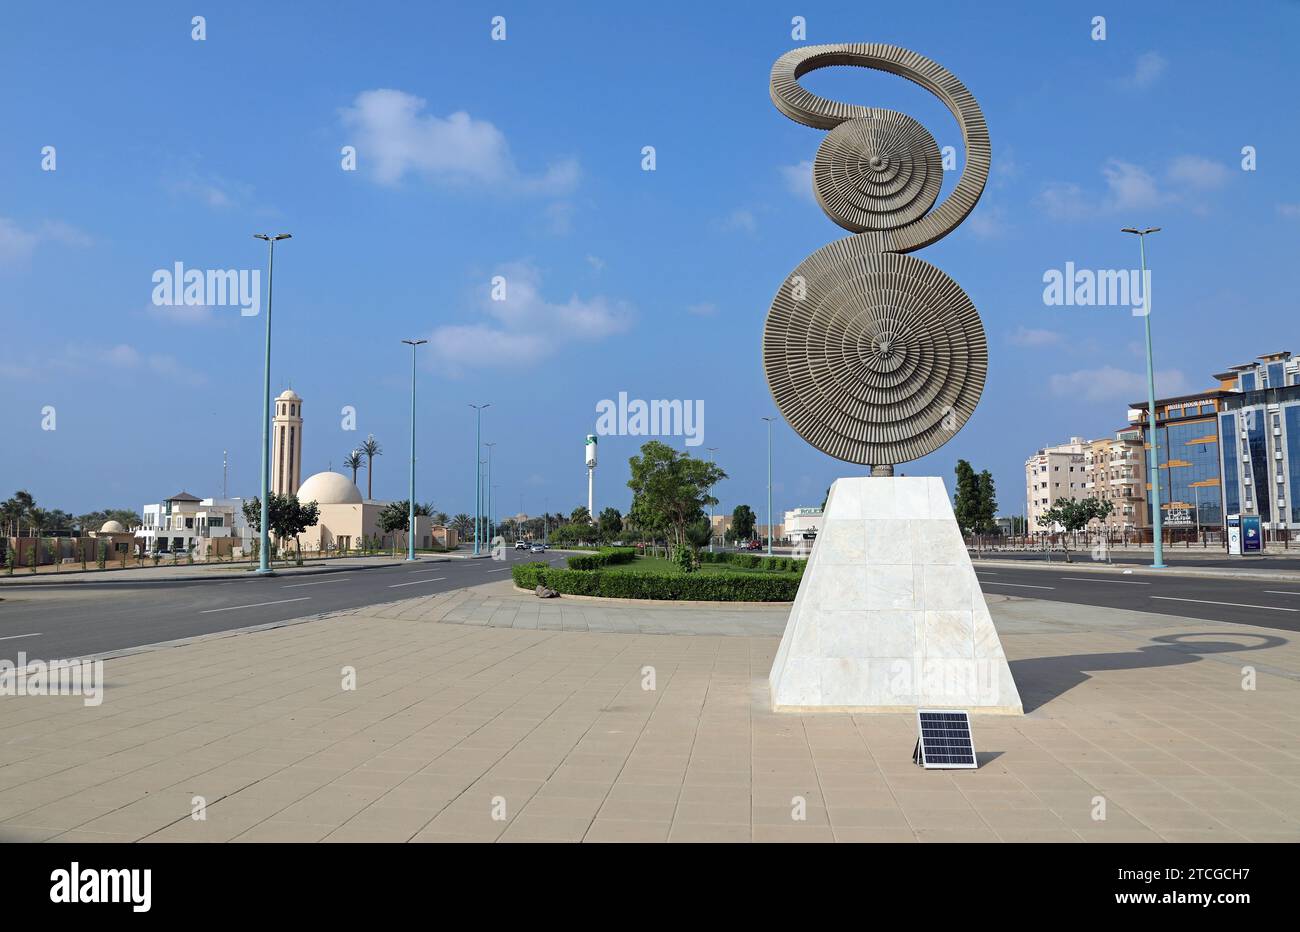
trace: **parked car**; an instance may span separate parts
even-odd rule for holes
[[[530,550],[533,553],[544,553],[546,549],[546,545],[540,542],[536,542],[531,545]]]
[[[515,550],[528,550],[529,546],[527,542],[522,540],[517,540],[515,543]]]

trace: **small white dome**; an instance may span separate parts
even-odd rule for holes
[[[126,533],[125,527],[119,522],[115,520],[108,520],[100,527],[100,533],[105,534],[121,534]]]
[[[304,481],[297,491],[298,500],[304,503],[313,501],[320,505],[335,504],[360,504],[363,500],[362,496],[355,484],[340,473],[326,471],[315,474]]]
[[[301,401],[301,397],[292,389],[287,389],[277,396],[277,400],[292,401]]]

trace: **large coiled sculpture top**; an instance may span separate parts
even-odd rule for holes
[[[986,339],[978,313],[959,285],[925,261],[902,255],[937,241],[958,225],[974,208],[987,180],[991,157],[987,128],[977,103],[961,82],[935,62],[902,48],[876,44],[806,46],[784,54],[772,67],[770,92],[780,112],[803,125],[830,130],[819,148],[813,167],[813,188],[820,206],[833,221],[856,234],[817,250],[786,279],[773,302],[764,330],[764,367],[772,394],[788,423],[808,442],[836,458],[872,466],[876,474],[891,475],[893,465],[926,455],[950,439],[972,414],[983,390],[988,358]],[[934,207],[943,182],[941,156],[932,135],[906,114],[827,100],[802,89],[797,80],[806,72],[832,65],[851,65],[887,71],[908,78],[936,94],[960,122],[966,157],[962,174],[947,199]]]

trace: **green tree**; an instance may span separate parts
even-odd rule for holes
[[[456,530],[458,535],[461,540],[466,540],[471,536],[474,524],[473,518],[465,513],[458,513],[452,520],[451,526]]]
[[[392,533],[399,530],[404,532],[408,530],[409,508],[409,500],[400,500],[402,501],[391,502],[380,511],[377,519],[380,527],[385,533]],[[431,515],[430,505],[416,502],[415,511],[416,517],[427,517]]]
[[[1039,523],[1048,526],[1059,525],[1067,532],[1063,539],[1063,546],[1067,562],[1070,562],[1069,536],[1086,527],[1093,519],[1104,519],[1112,513],[1114,507],[1112,502],[1093,497],[1082,499],[1070,499],[1060,496],[1053,506],[1042,513]]]
[[[978,523],[977,529],[980,533],[991,534],[996,530],[996,523],[997,501],[993,477],[988,470],[982,470],[977,479]]]
[[[702,548],[707,547],[712,538],[712,530],[708,520],[704,519],[688,525],[686,529],[686,542],[690,550],[692,561],[692,571],[698,569],[700,561],[699,554]]]
[[[954,502],[954,511],[957,524],[963,533],[974,533],[978,531],[981,519],[981,508],[978,477],[968,461],[960,458],[956,465],[956,486]]]
[[[573,509],[569,518],[570,523],[575,524],[587,524],[591,523],[591,515],[588,509],[585,505],[580,505]]]
[[[315,502],[301,503],[295,494],[283,495],[272,492],[268,499],[268,524],[270,534],[278,540],[294,539],[300,559],[301,549],[298,537],[307,527],[315,526],[319,519],[319,505]],[[261,534],[261,506],[260,497],[254,497],[243,504],[244,517],[252,529]]]
[[[359,450],[367,459],[368,486],[367,493],[367,499],[373,499],[372,489],[373,471],[373,458],[383,454],[382,446],[377,442],[372,434],[368,436],[367,440],[360,446]]]
[[[756,522],[756,516],[751,507],[746,504],[741,504],[733,510],[730,534],[734,540],[748,540],[753,538]]]
[[[353,450],[345,457],[343,462],[344,466],[352,470],[352,479],[354,486],[356,483],[358,470],[363,467],[363,453],[359,450]]]
[[[617,508],[607,507],[600,514],[598,524],[600,537],[605,540],[614,540],[622,533],[623,527],[622,515]]]
[[[702,516],[704,508],[718,502],[712,494],[713,487],[728,475],[716,464],[682,453],[659,441],[649,441],[641,447],[641,455],[629,458],[631,477],[627,483],[633,492],[632,515],[639,527],[671,532],[674,542],[679,545],[684,544],[686,527]]]

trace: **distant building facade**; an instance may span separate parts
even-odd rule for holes
[[[1223,504],[1225,514],[1258,515],[1264,529],[1293,531],[1300,530],[1300,363],[1289,351],[1260,356],[1258,362],[1237,366],[1217,376],[1222,386],[1229,389],[1218,415]]]
[[[1047,526],[1041,516],[1061,498],[1078,499],[1087,497],[1087,466],[1091,443],[1080,437],[1072,437],[1068,442],[1040,449],[1025,462],[1026,498],[1028,513],[1028,529],[1030,533],[1060,531],[1060,525]]]

